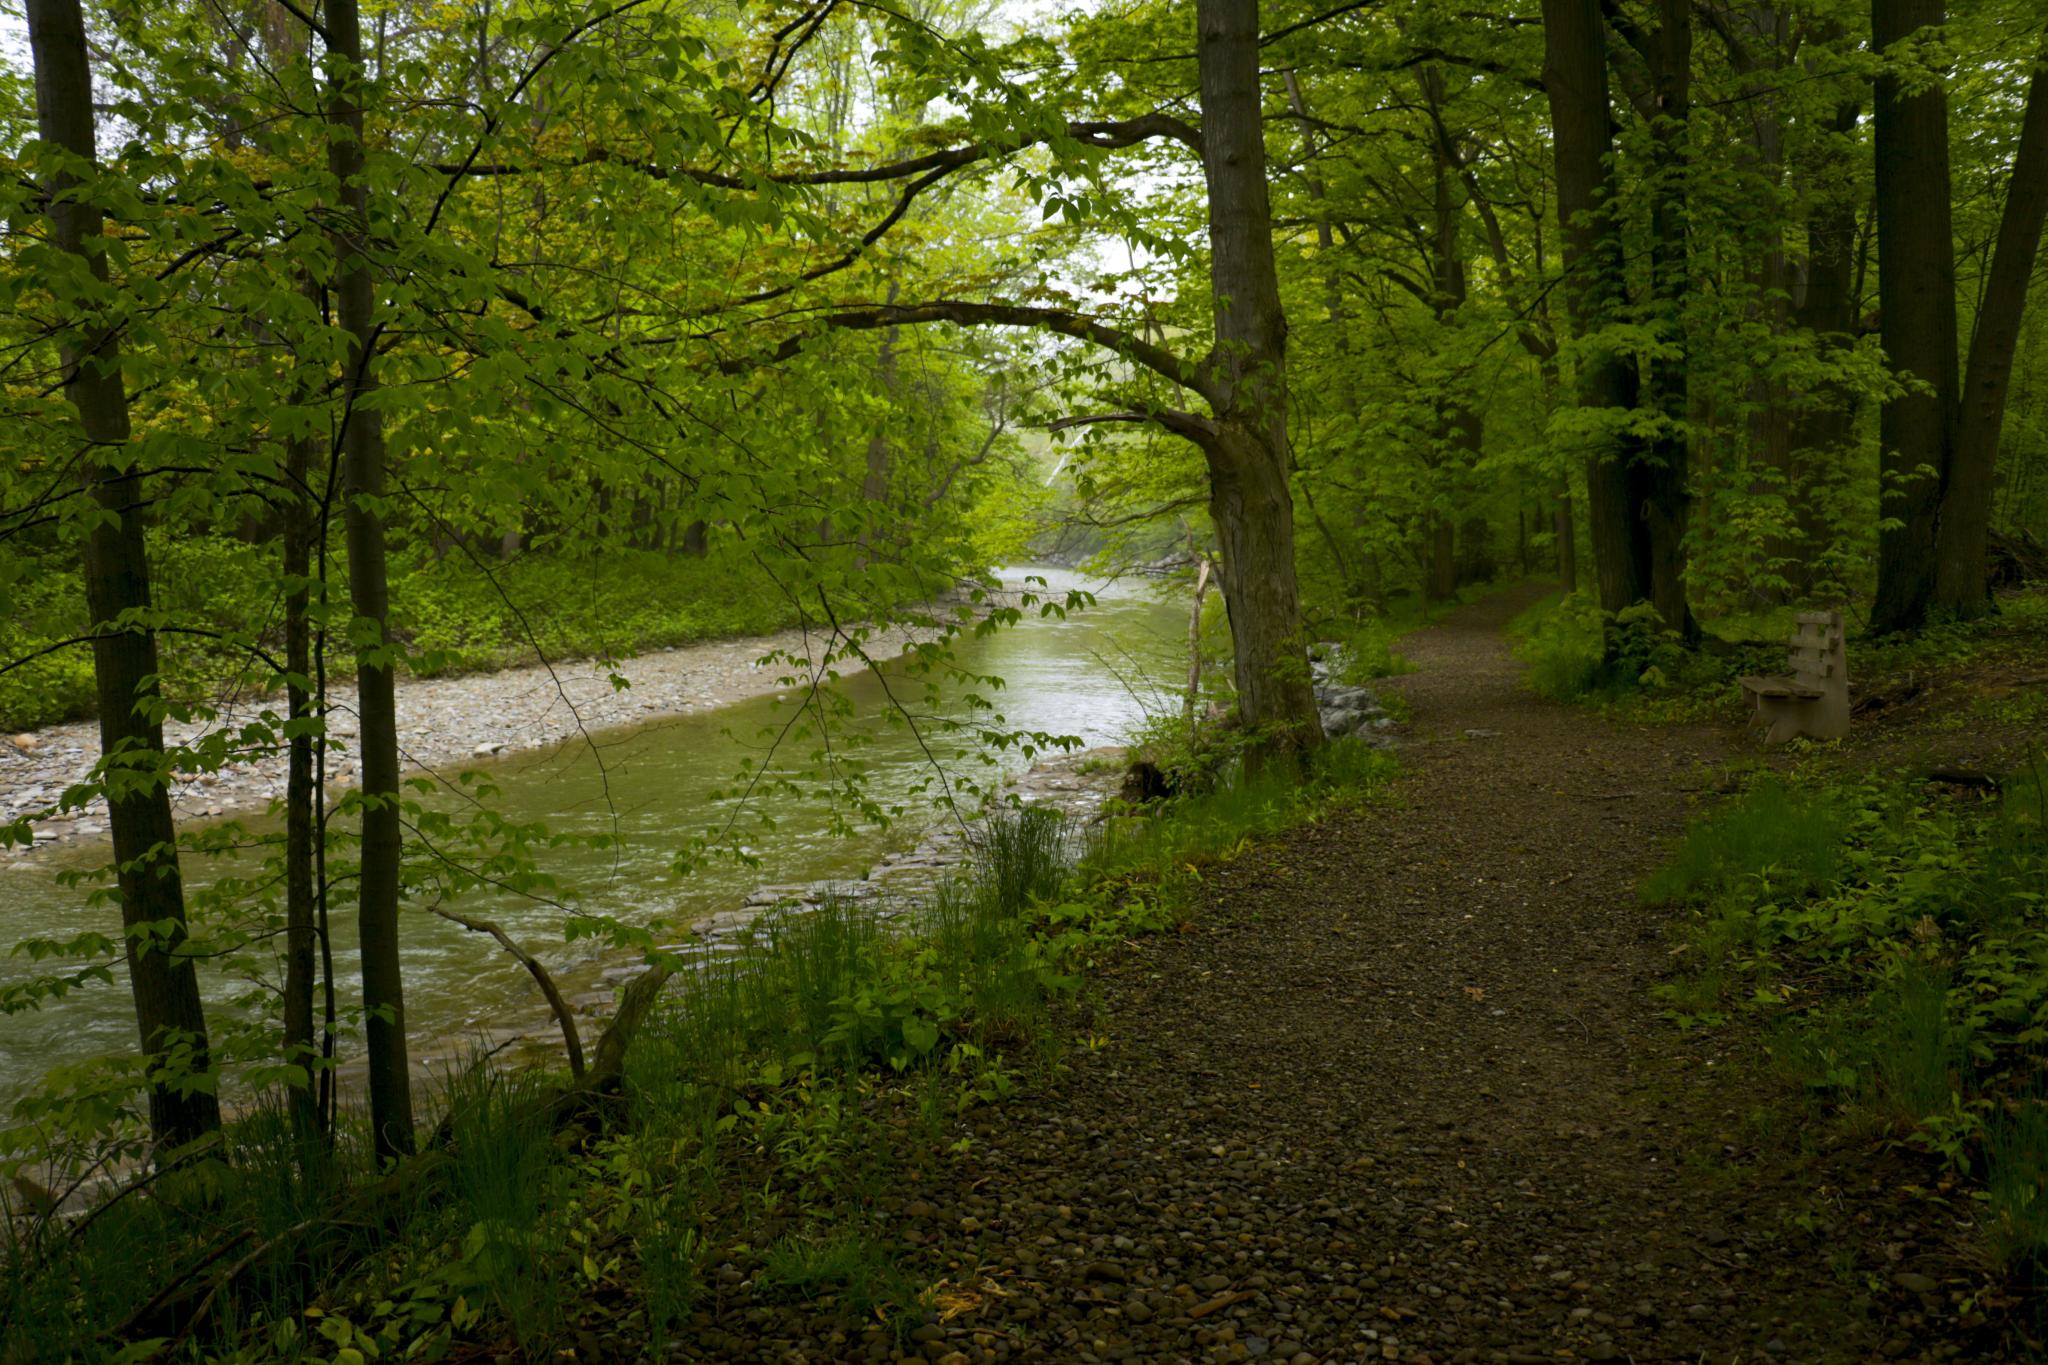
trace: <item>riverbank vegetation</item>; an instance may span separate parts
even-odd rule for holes
[[[842,1342],[883,1334],[901,1344],[945,1308],[948,1288],[905,1281],[867,1225],[879,1201],[918,1167],[946,1161],[975,1142],[970,1116],[1026,1090],[1057,1085],[1063,1055],[1098,1045],[1087,972],[1132,935],[1172,930],[1202,872],[1279,830],[1371,796],[1392,764],[1359,742],[1338,742],[1307,779],[1229,778],[1153,812],[1116,814],[1085,830],[1040,807],[996,813],[974,827],[970,869],[888,923],[867,903],[829,900],[812,913],[767,912],[730,953],[689,966],[637,1033],[615,1086],[592,1094],[565,1074],[503,1068],[484,1055],[450,1070],[436,1087],[426,1150],[389,1175],[359,1122],[348,1122],[314,1155],[294,1127],[286,1094],[267,1093],[226,1125],[217,1143],[156,1174],[93,1167],[109,1187],[83,1221],[58,1216],[54,1192],[22,1179],[11,1202],[0,1318],[11,1326],[0,1360],[9,1365],[56,1359],[360,1360],[465,1358],[483,1349],[537,1358],[568,1349],[596,1359],[635,1358],[689,1328],[697,1301],[741,1280],[769,1286],[833,1323]]]
[[[833,833],[977,810],[1002,762],[1079,741],[1001,719],[999,687],[954,652],[964,638],[1087,607],[1088,592],[995,582],[996,564],[1084,547],[1096,569],[1150,572],[1189,605],[1187,681],[1153,679],[1161,756],[1191,804],[1130,856],[1163,863],[1294,820],[1315,773],[1368,762],[1338,746],[1323,645],[1349,686],[1399,670],[1391,632],[1494,580],[1554,572],[1565,596],[1520,628],[1535,688],[1663,718],[1734,718],[1743,673],[1780,668],[1788,613],[1844,608],[1865,710],[1909,703],[1907,665],[2038,638],[2039,597],[1997,595],[2048,573],[2048,332],[2035,284],[2048,202],[2048,29],[2026,0],[1714,3],[1643,0],[1308,5],[1287,0],[1146,0],[1029,19],[965,0],[886,4],[543,0],[434,7],[405,0],[31,0],[0,100],[0,408],[0,726],[94,717],[99,760],[82,782],[6,805],[0,844],[26,846],[55,813],[104,805],[110,841],[98,873],[67,870],[96,919],[33,928],[0,976],[0,1018],[125,988],[136,1045],[57,1067],[6,1128],[0,1161],[184,1174],[198,1194],[130,1199],[99,1217],[191,1220],[221,1158],[268,1171],[275,1145],[224,1146],[222,1109],[277,1093],[297,1181],[330,1203],[267,1212],[185,1282],[236,1281],[309,1232],[389,1218],[320,1183],[336,1163],[403,1200],[429,1136],[447,1189],[551,1190],[526,1081],[474,1082],[445,1132],[423,1121],[407,1004],[409,916],[499,894],[558,911],[558,939],[648,959],[579,1083],[579,1124],[654,1050],[698,1047],[658,1002],[677,925],[585,911],[550,856],[620,839],[506,816],[489,781],[409,767],[394,679],[567,654],[597,657],[625,690],[636,651],[794,624],[810,647],[772,657],[792,693],[696,826],[661,832],[675,874],[759,856],[785,803],[817,803]],[[804,1149],[874,1095],[815,1074],[882,1063],[1000,1090],[993,1018],[1069,970],[1030,894],[954,906],[963,957],[933,977],[834,913],[783,928],[800,969],[873,980],[856,1019],[795,1004],[715,1020],[812,1057],[812,1089],[707,1111]],[[237,764],[280,757],[288,769],[267,823],[210,827],[180,817],[172,793]],[[774,1262],[793,1288],[857,1274],[876,1304],[893,1293],[837,1230],[799,1225]],[[537,1261],[533,1214],[476,1204],[460,1259],[524,1276]],[[930,764],[898,791],[848,723],[855,675]],[[234,1336],[227,1299],[178,1291],[152,1310]],[[541,1291],[490,1270],[504,1312],[547,1312]],[[546,1228],[632,1239],[638,1209]],[[191,743],[165,743],[168,716],[217,721]],[[435,1279],[444,1324],[481,1303]],[[2038,717],[2018,691],[1982,700],[1999,717]],[[355,956],[337,970],[335,916],[353,919]],[[322,1340],[368,1356],[342,1312]],[[872,650],[908,632],[916,643],[886,672]],[[946,770],[937,749],[962,745],[990,765]],[[1958,822],[1956,848],[2008,837]],[[1839,872],[1809,895],[1862,896]],[[339,1103],[359,1067],[364,1114]]]

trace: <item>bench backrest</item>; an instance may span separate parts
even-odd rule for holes
[[[1800,682],[1814,687],[1826,687],[1831,679],[1840,680],[1846,677],[1845,641],[1842,614],[1838,611],[1799,613],[1795,618],[1796,626],[1789,653],[1791,674]]]

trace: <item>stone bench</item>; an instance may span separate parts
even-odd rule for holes
[[[1798,613],[1789,652],[1787,675],[1745,677],[1740,680],[1745,693],[1753,699],[1757,718],[1770,722],[1766,740],[1776,745],[1801,734],[1819,739],[1838,739],[1848,732],[1850,720],[1843,621],[1840,611]]]

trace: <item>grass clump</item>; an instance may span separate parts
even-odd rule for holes
[[[1681,907],[1682,974],[1656,989],[1681,1027],[1713,1026],[1741,1014],[1758,1020],[1776,1071],[1807,1102],[1856,1134],[1906,1140],[1976,1187],[1983,1253],[1997,1266],[2027,1275],[2048,1264],[2048,1229],[2040,1163],[2023,1145],[2041,1140],[2040,1098],[2048,1080],[2048,780],[2036,763],[1991,800],[1952,797],[1904,776],[1763,781],[1693,826],[1668,863],[1643,884],[1645,898]]]
[[[1657,609],[1644,602],[1617,613],[1606,613],[1583,595],[1551,595],[1523,611],[1507,627],[1514,654],[1525,665],[1530,688],[1550,700],[1640,704],[1655,699],[1668,703],[1698,696],[1708,699],[1732,676],[1725,660],[1690,649],[1676,632],[1668,629]]]
[[[1779,895],[1801,895],[1829,885],[1838,874],[1849,823],[1845,811],[1824,792],[1794,792],[1776,777],[1768,777],[1736,800],[1692,826],[1672,857],[1643,884],[1642,895],[1654,904],[1709,900],[1740,888],[1749,880]]]

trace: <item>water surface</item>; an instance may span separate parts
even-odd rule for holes
[[[868,791],[904,814],[887,829],[837,830],[826,805],[764,786],[738,823],[759,867],[719,862],[678,874],[674,856],[692,837],[734,813],[713,794],[731,786],[744,758],[783,776],[814,766],[820,739],[769,745],[791,712],[787,698],[765,697],[598,734],[592,740],[490,762],[485,769],[499,790],[492,804],[507,817],[570,833],[617,832],[616,848],[567,847],[543,851],[541,861],[575,909],[636,923],[679,922],[736,906],[758,885],[858,876],[886,852],[907,846],[937,818],[937,792],[964,777],[986,783],[992,771],[937,722],[972,715],[952,686],[935,714],[921,714],[917,731],[886,722],[893,702],[922,713],[921,689],[893,667],[885,679],[867,671],[842,681],[855,716],[834,726],[831,751],[868,767]],[[1161,601],[1146,582],[1097,583],[1058,569],[1018,569],[1005,575],[1014,587],[1025,572],[1042,575],[1055,596],[1077,586],[1096,592],[1096,605],[1062,619],[1037,617],[958,646],[957,661],[972,672],[1002,678],[1001,689],[981,689],[1009,729],[1073,736],[1088,746],[1118,742],[1149,707],[1161,704],[1185,666],[1185,606]],[[539,1010],[530,980],[495,944],[412,906],[403,917],[408,1023],[415,1046],[453,1043],[492,1025],[531,1021]],[[135,1027],[122,973],[112,986],[95,986],[37,1012],[0,1017],[0,1106],[55,1065],[133,1048]],[[63,845],[25,865],[0,867],[0,943],[116,928],[114,908],[87,906],[85,889],[57,885],[57,872],[98,866],[108,855],[104,844]],[[496,892],[470,895],[454,908],[496,920],[572,982],[592,983],[605,957],[590,941],[564,944],[561,911],[522,897]],[[336,968],[345,1003],[354,997],[353,906],[335,901]],[[250,986],[214,971],[205,978],[210,1014],[221,1014]],[[223,869],[188,856],[187,880],[204,885]],[[33,970],[19,959],[0,959],[0,979],[18,979]],[[760,830],[750,818],[761,810],[773,814],[774,829]],[[1022,767],[1019,753],[996,755],[1002,770]],[[443,793],[430,803],[455,810],[458,800]]]

